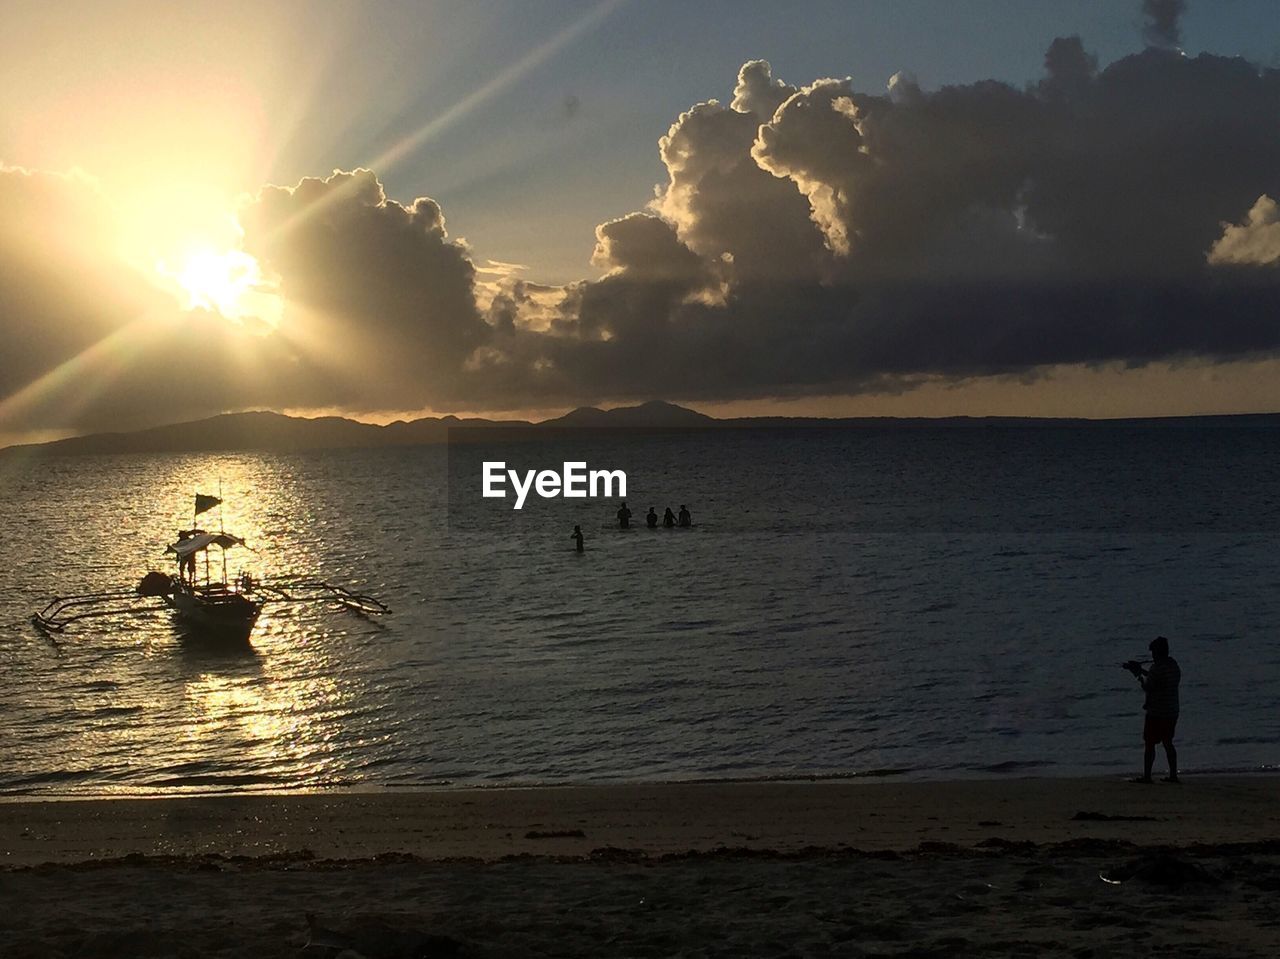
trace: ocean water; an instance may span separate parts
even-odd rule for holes
[[[1119,665],[1164,633],[1183,669],[1179,754],[1186,772],[1280,769],[1280,496],[1275,485],[1280,435],[1267,429],[1113,427],[817,430],[618,434],[527,443],[273,454],[267,453],[0,458],[0,795],[65,795],[822,776],[900,776],[919,779],[1130,772],[1140,763],[1141,692]],[[191,520],[192,495],[222,486],[222,522],[253,548],[230,553],[230,571],[315,575],[384,597],[394,613],[376,622],[324,607],[268,607],[247,646],[184,637],[165,613],[89,621],[50,640],[26,622],[47,596],[132,586],[146,569],[168,569],[162,548]],[[635,526],[647,507],[690,505],[697,526],[688,530],[612,529],[612,501],[532,501],[522,510],[480,495],[479,463],[488,457],[540,469],[585,456],[593,467],[626,468]],[[586,553],[575,554],[569,535],[575,522],[586,532]]]

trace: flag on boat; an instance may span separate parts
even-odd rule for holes
[[[194,512],[196,516],[222,503],[218,497],[196,493],[195,498],[195,508]]]

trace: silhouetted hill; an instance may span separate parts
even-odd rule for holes
[[[99,453],[216,452],[243,450],[294,451],[314,449],[358,448],[428,444],[446,442],[448,428],[456,426],[483,427],[496,425],[530,426],[526,421],[493,421],[481,419],[461,419],[452,416],[395,422],[384,426],[362,423],[340,417],[301,418],[266,411],[219,415],[201,420],[124,433],[103,433],[8,449],[66,454]]]
[[[670,403],[655,400],[636,406],[602,410],[595,407],[580,407],[560,417],[544,421],[538,425],[547,427],[636,428],[704,428],[722,425],[728,421],[718,420],[705,414]]]
[[[635,406],[604,410],[587,406],[536,424],[521,420],[460,419],[454,416],[398,421],[382,426],[336,417],[303,418],[265,411],[227,414],[132,432],[103,433],[4,449],[0,453],[26,452],[48,454],[218,452],[245,450],[280,451],[422,445],[447,442],[452,427],[536,430],[543,428],[738,429],[1113,428],[1280,428],[1280,414],[1262,414],[1110,420],[996,417],[900,418],[884,417],[842,418],[752,417],[719,419],[667,402],[654,401]]]

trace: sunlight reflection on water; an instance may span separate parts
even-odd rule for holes
[[[437,448],[286,454],[66,457],[3,466],[4,502],[21,506],[0,521],[0,544],[11,561],[0,574],[5,671],[0,677],[0,793],[70,793],[616,780],[855,773],[892,768],[923,777],[1112,770],[1131,766],[1141,698],[1116,663],[1142,653],[1151,634],[1170,633],[1183,668],[1187,768],[1254,768],[1280,760],[1280,725],[1260,690],[1280,684],[1275,504],[1264,495],[1275,463],[1271,438],[1179,436],[1154,449],[1126,436],[1110,447],[1058,437],[1036,454],[1000,450],[1007,437],[732,437],[647,455],[635,474],[634,504],[692,502],[697,530],[613,532],[601,504],[488,518],[446,498],[445,452]],[[47,642],[25,623],[42,596],[133,585],[144,570],[173,568],[163,549],[190,521],[194,492],[215,493],[223,492],[222,523],[251,547],[228,555],[228,572],[316,576],[385,597],[395,611],[381,623],[313,605],[267,607],[247,645],[212,643],[178,632],[167,614],[100,621]],[[1079,515],[1124,516],[1099,479],[1098,461],[1146,503],[1152,476],[1178,478],[1173,500],[1159,503],[1160,528],[1071,528]],[[1017,518],[1059,515],[1058,525],[1009,528],[983,518],[1007,506]],[[588,553],[574,556],[567,535],[576,521],[588,531]],[[1207,527],[1202,503],[1212,501],[1222,522]],[[977,517],[948,529],[936,516]],[[199,521],[216,529],[218,509]]]
[[[47,779],[52,787],[86,781],[105,791],[145,787],[321,784],[344,779],[340,749],[362,736],[362,674],[334,658],[331,642],[352,635],[350,622],[335,631],[322,621],[331,613],[300,605],[264,609],[249,645],[224,643],[177,629],[168,614],[111,618],[57,637],[54,661],[35,664],[6,698],[23,702],[17,723],[28,748],[19,750],[17,768],[4,768],[4,780]],[[352,550],[340,546],[321,555],[329,534],[348,535],[338,522],[316,519],[315,505],[327,495],[310,476],[300,481],[295,465],[275,457],[226,455],[194,457],[112,457],[53,461],[20,477],[15,494],[27,500],[26,524],[11,524],[6,539],[16,555],[29,557],[3,619],[19,618],[38,594],[127,588],[147,569],[174,570],[173,557],[162,552],[179,528],[191,528],[194,491],[222,495],[223,505],[193,519],[201,528],[223,528],[243,538],[248,548],[226,551],[226,572],[232,579],[245,569],[257,577],[311,575],[326,568],[349,582],[352,571],[343,560]],[[221,555],[209,550],[213,575],[222,575]],[[71,680],[70,690],[51,690],[49,680]]]

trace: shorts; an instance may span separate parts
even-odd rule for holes
[[[1168,718],[1146,715],[1143,734],[1145,744],[1150,745],[1171,741],[1174,734],[1177,722],[1177,717]]]

